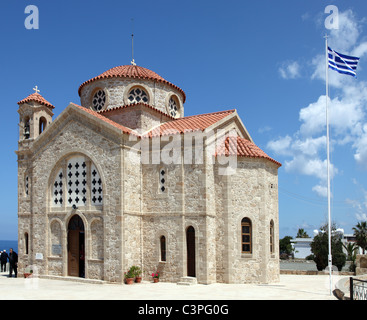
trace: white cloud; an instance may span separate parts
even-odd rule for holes
[[[366,221],[367,219],[367,192],[361,186],[360,190],[362,191],[363,195],[363,199],[356,200],[352,199],[346,199],[346,203],[352,206],[356,211],[355,216],[357,220],[362,221]]]
[[[292,139],[290,136],[285,136],[287,137],[283,137],[276,140],[269,141],[267,145],[267,147],[275,152],[276,154],[281,155],[292,155],[292,152],[290,151],[290,147]]]
[[[303,154],[295,155],[291,161],[285,161],[285,170],[289,172],[293,172],[305,175],[317,177],[322,182],[327,181],[327,160],[322,160],[318,158],[307,157]],[[338,173],[338,169],[330,163],[330,177],[332,178]]]
[[[292,134],[288,134],[283,137],[270,141],[267,146],[276,154],[289,158],[283,161],[285,171],[313,177],[319,181],[312,187],[312,191],[325,198],[327,194],[326,181],[326,124],[325,93],[300,110],[299,115],[300,126],[298,130]],[[360,81],[350,76],[342,75],[334,71],[329,70],[329,117],[331,150],[349,144],[354,152],[352,155],[357,163],[367,168],[367,82]],[[358,42],[362,24],[356,17],[352,10],[339,12],[339,29],[330,31],[328,43],[334,50],[360,57],[367,54],[367,41]],[[310,60],[308,64],[311,68],[311,80],[321,81],[325,85],[326,74],[325,53],[322,52]],[[282,64],[278,71],[283,79],[295,79],[300,76],[300,66],[307,64],[303,61],[289,61]],[[331,177],[337,175],[339,171],[335,166],[331,165]],[[360,214],[367,213],[367,195],[366,198],[366,210]],[[357,76],[360,69],[360,63],[357,70]]]
[[[316,192],[319,196],[324,197],[326,198],[327,196],[327,187],[325,186],[319,185],[317,185],[312,188],[312,191]]]
[[[303,140],[299,139],[295,140],[292,147],[297,152],[303,153],[304,155],[313,156],[317,155],[318,153],[321,149],[325,150],[326,142],[326,137],[324,136],[319,136],[321,137],[313,138],[307,138]]]
[[[296,61],[293,61],[289,62],[285,62],[278,70],[280,74],[280,76],[284,79],[294,79],[300,77],[300,64]]]
[[[260,127],[258,130],[258,132],[262,134],[263,133],[271,131],[273,129],[269,126],[262,126],[264,127]]]
[[[332,127],[334,136],[344,140],[348,134],[359,134],[361,121],[365,116],[365,105],[367,101],[367,83],[360,83],[359,87],[353,86],[345,86],[342,90],[340,97],[337,96],[328,102],[329,118],[330,127]],[[300,120],[302,124],[300,128],[300,133],[304,136],[314,136],[326,131],[326,105],[325,96],[320,96],[317,101],[310,104],[307,107],[300,110]]]
[[[332,29],[330,33],[329,42],[330,46],[335,50],[345,52],[346,54],[350,52],[357,42],[360,32],[359,22],[355,16],[352,10],[349,9],[343,12],[339,12],[339,29]]]
[[[354,160],[355,158],[356,162],[363,166],[367,168],[367,124],[364,124],[363,127],[362,134],[358,137],[357,137],[353,146],[356,150],[354,156]]]

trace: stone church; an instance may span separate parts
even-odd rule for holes
[[[160,281],[177,282],[190,277],[203,284],[220,283],[268,283],[279,281],[279,261],[278,170],[281,164],[271,158],[256,146],[235,109],[184,117],[185,92],[156,73],[133,63],[113,68],[83,83],[79,88],[80,104],[71,103],[53,120],[54,106],[41,95],[36,86],[35,93],[18,102],[19,123],[18,166],[18,243],[20,276],[28,268],[33,268],[41,276],[79,277],[123,283],[125,273],[133,264],[142,268],[144,280],[150,281],[152,272],[160,271]]]

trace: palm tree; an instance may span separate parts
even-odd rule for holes
[[[356,241],[357,245],[361,247],[362,249],[363,254],[365,254],[365,250],[367,246],[367,222],[365,221],[361,222],[359,222],[356,227],[352,228],[354,231],[354,236],[356,237]]]
[[[354,261],[356,257],[355,258],[356,254],[358,248],[356,244],[351,242],[350,242],[346,244],[343,244],[343,247],[346,249],[347,253],[347,260],[350,261]]]
[[[307,233],[303,228],[299,228],[297,233],[296,238],[310,238],[308,234]]]

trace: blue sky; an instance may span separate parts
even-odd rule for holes
[[[325,94],[324,33],[330,34],[330,46],[337,51],[361,57],[357,79],[330,71],[330,105],[332,180],[332,220],[349,234],[358,221],[367,219],[367,62],[367,4],[365,0],[341,1],[300,0],[234,1],[94,1],[25,1],[1,1],[0,38],[0,87],[2,92],[1,143],[2,182],[0,186],[1,202],[0,239],[17,239],[17,159],[18,123],[17,102],[33,92],[32,88],[37,84],[42,95],[55,106],[55,119],[71,101],[79,104],[78,87],[85,81],[113,67],[131,63],[131,19],[134,18],[135,60],[138,65],[152,70],[184,90],[187,96],[184,115],[191,115],[236,108],[255,143],[271,156],[283,164],[279,171],[279,197],[280,237],[295,236],[298,228],[303,228],[310,234],[327,220],[326,183]],[[326,5],[335,5],[339,10],[339,30],[327,30],[323,24],[328,15],[324,13]],[[24,22],[28,15],[23,12],[31,4],[39,8],[39,30],[26,30]]]

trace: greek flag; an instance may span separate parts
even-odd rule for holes
[[[358,62],[360,58],[341,54],[333,50],[329,47],[328,48],[328,58],[329,68],[338,72],[342,74],[345,74],[350,75],[356,77],[356,71]]]

